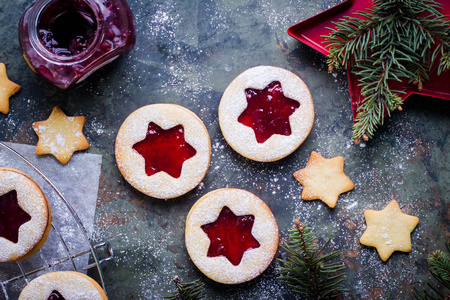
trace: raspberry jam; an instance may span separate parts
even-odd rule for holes
[[[161,171],[165,172],[175,178],[179,178],[181,174],[183,162],[196,155],[196,150],[189,144],[185,141],[184,134],[184,129],[182,125],[178,125],[169,129],[165,130],[153,122],[150,121],[145,139],[133,145],[133,149],[145,158],[145,170],[147,175],[150,176]]]
[[[58,55],[71,56],[78,54],[86,50],[92,43],[95,37],[95,33],[97,28],[96,18],[91,8],[82,1],[66,0],[55,5],[51,5],[43,11],[37,25],[39,38],[43,46],[49,51]]]
[[[82,81],[95,71],[118,57],[127,53],[134,47],[136,36],[135,22],[131,10],[125,0],[38,0],[22,15],[19,25],[19,39],[24,57],[31,69],[44,80],[62,89],[70,88]]]
[[[31,218],[18,204],[17,194],[16,189],[5,194],[0,196],[0,236],[14,243],[18,243],[19,228],[25,223],[31,220]]]
[[[300,106],[299,102],[284,96],[280,81],[273,81],[262,90],[247,88],[245,91],[245,95],[248,103],[247,107],[238,118],[238,122],[250,127],[254,130],[257,142],[262,143],[269,139],[272,135],[277,134],[288,136],[291,134],[291,130],[289,118]]]
[[[65,300],[65,299],[59,292],[54,290],[53,292],[52,290],[52,292],[47,300]]]
[[[254,222],[255,217],[252,215],[237,216],[226,206],[222,208],[222,209],[216,221],[200,226],[207,235],[211,241],[207,255],[209,257],[224,256],[235,266],[239,265],[242,259],[244,252],[250,249],[254,249],[260,246],[259,242],[254,238],[251,232]]]

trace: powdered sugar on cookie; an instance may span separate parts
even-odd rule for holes
[[[259,66],[247,70],[235,78],[226,89],[222,97],[219,107],[219,121],[222,132],[226,140],[235,151],[250,159],[258,161],[276,161],[288,155],[300,146],[309,134],[313,125],[314,117],[314,109],[311,95],[305,83],[296,75],[284,69],[270,66]],[[247,106],[247,102],[245,90],[249,88],[261,90],[271,83],[276,81],[280,82],[285,96],[299,102],[300,106],[289,118],[290,125],[292,131],[290,135],[284,135],[274,134],[268,140],[263,143],[257,143],[253,129],[240,123],[238,119]]]
[[[47,120],[43,121],[34,122],[32,126],[39,138],[38,144],[36,148],[36,155],[50,154],[54,155],[61,163],[66,164],[70,159],[75,151],[88,149],[90,145],[86,138],[82,132],[85,120],[85,116],[67,117],[59,107],[55,107]]]
[[[46,229],[50,226],[49,222],[50,214],[46,198],[39,186],[30,178],[26,175],[16,170],[8,168],[0,168],[0,195],[4,195],[15,190],[17,193],[17,202],[20,208],[28,214],[32,219],[20,226],[17,244],[5,238],[0,236],[0,262],[11,261],[20,259],[34,249],[38,243],[45,238]]]
[[[187,217],[185,234],[187,250],[193,262],[205,275],[214,280],[222,283],[231,284],[241,283],[252,279],[258,276],[269,266],[273,259],[278,247],[279,236],[277,223],[272,213],[265,203],[253,194],[244,190],[236,189],[218,189],[207,194],[198,200],[191,209]],[[254,215],[254,223],[251,232],[253,236],[260,244],[259,248],[250,249],[244,252],[241,262],[236,266],[231,263],[225,256],[207,257],[207,253],[210,245],[210,240],[200,226],[214,222],[217,218],[220,212],[226,205],[236,216],[250,215]]]
[[[107,298],[101,287],[91,278],[81,273],[70,271],[62,271],[60,272],[51,272],[40,276],[29,283],[25,288],[20,295],[19,300],[48,299],[52,292],[57,291],[65,300],[106,300]]]
[[[187,109],[177,105],[169,104],[153,104],[141,108],[132,113],[123,123],[117,135],[115,148],[117,165],[120,171],[127,181],[134,187],[145,194],[156,198],[165,199],[177,197],[186,193],[196,187],[203,179],[209,167],[211,152],[211,146],[208,132],[202,121],[192,112]],[[179,125],[183,125],[185,141],[189,144],[196,150],[196,154],[182,163],[181,177],[175,178],[164,172],[159,172],[153,175],[148,176],[145,171],[145,161],[142,155],[133,149],[133,145],[145,139],[150,121],[154,123],[165,130],[172,128]]]

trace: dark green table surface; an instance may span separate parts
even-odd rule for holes
[[[286,31],[289,26],[316,14],[339,2],[335,0],[288,0],[266,1],[195,0],[177,1],[129,0],[137,22],[137,43],[133,51],[126,57],[92,75],[83,85],[69,91],[62,91],[43,82],[29,69],[22,56],[18,41],[17,27],[21,14],[31,4],[31,0],[1,0],[0,5],[0,61],[6,64],[9,78],[22,86],[22,90],[11,99],[10,114],[0,116],[0,140],[28,144],[37,144],[37,137],[31,127],[32,122],[47,119],[53,107],[58,105],[69,115],[84,115],[86,119],[84,132],[92,145],[87,152],[103,155],[102,170],[95,221],[94,241],[110,240],[116,254],[114,261],[104,265],[104,274],[110,299],[159,299],[173,289],[172,278],[178,274],[186,281],[199,278],[206,283],[208,296],[214,299],[298,299],[277,280],[277,260],[259,277],[250,282],[235,286],[227,286],[215,283],[203,276],[190,260],[184,245],[184,226],[187,213],[197,199],[211,190],[226,187],[242,188],[254,193],[266,202],[277,218],[282,240],[285,240],[294,218],[309,222],[321,242],[332,237],[331,249],[341,250],[347,270],[345,299],[411,299],[412,286],[422,286],[429,277],[426,255],[437,249],[443,249],[449,237],[450,173],[450,101],[417,96],[409,98],[404,104],[404,111],[395,113],[378,132],[374,140],[357,147],[350,138],[352,121],[348,87],[345,72],[329,73],[323,56],[289,36]],[[126,116],[139,107],[154,103],[177,103],[193,111],[204,121],[212,140],[212,157],[209,171],[200,186],[184,196],[168,201],[153,199],[133,189],[120,175],[114,157],[115,135]],[[236,76],[248,68],[259,65],[271,65],[285,68],[299,75],[309,87],[315,104],[315,122],[309,137],[292,155],[276,163],[259,163],[248,160],[233,151],[224,140],[218,124],[218,105],[223,91]],[[395,252],[385,264],[373,248],[362,246],[358,241],[366,226],[362,211],[366,209],[382,209],[392,199],[397,199],[404,212],[420,217],[419,224],[412,234],[412,251],[408,254]],[[355,182],[355,190],[340,196],[336,209],[330,209],[319,201],[304,202],[300,197],[302,187],[292,176],[293,172],[306,166],[309,155],[313,149],[328,158],[341,155],[345,158],[345,173]]]

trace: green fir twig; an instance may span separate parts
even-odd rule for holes
[[[332,31],[324,38],[330,53],[327,61],[330,71],[343,66],[359,77],[359,85],[361,89],[360,105],[357,109],[352,138],[358,143],[361,138],[367,140],[373,136],[378,126],[383,124],[386,116],[390,116],[395,109],[401,110],[401,95],[403,91],[393,89],[391,84],[405,80],[417,86],[418,91],[422,91],[424,83],[428,79],[431,68],[439,56],[438,75],[450,68],[450,20],[440,12],[441,5],[433,0],[374,0],[371,8],[366,11],[357,11],[354,16],[346,16],[338,22],[334,22],[335,28],[327,28]]]
[[[342,271],[347,267],[340,261],[331,262],[340,256],[340,252],[336,251],[326,254],[322,253],[330,242],[330,238],[322,247],[317,246],[317,241],[310,228],[306,222],[302,227],[299,220],[296,218],[294,228],[289,230],[289,243],[285,243],[280,247],[287,253],[287,260],[279,259],[283,266],[277,268],[281,275],[279,278],[283,284],[289,286],[292,291],[299,294],[306,295],[310,300],[329,299],[334,299],[343,293],[345,289],[341,283],[346,279]]]
[[[199,300],[206,299],[206,292],[204,288],[204,284],[198,280],[186,283],[183,283],[180,276],[176,276],[173,281],[176,285],[176,291],[170,292],[170,296],[164,296],[163,299],[176,300]]]
[[[438,250],[428,256],[428,261],[430,265],[430,272],[438,283],[426,282],[427,289],[425,289],[421,292],[416,288],[414,288],[414,296],[419,300],[449,300],[450,298],[450,242],[447,242],[447,251],[448,253]]]

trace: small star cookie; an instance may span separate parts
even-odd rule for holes
[[[394,251],[411,252],[411,242],[410,235],[418,223],[420,218],[402,213],[396,200],[392,200],[383,210],[379,211],[369,209],[364,211],[367,227],[360,239],[360,243],[367,246],[375,247],[382,260],[385,261],[389,258]]]
[[[4,64],[0,62],[0,112],[4,114],[8,114],[9,112],[9,98],[13,95],[17,93],[21,88],[19,85],[9,80],[6,73],[6,68]]]
[[[35,122],[31,125],[39,138],[38,144],[36,148],[36,155],[50,154],[54,155],[61,163],[66,164],[70,159],[75,151],[88,149],[90,145],[82,131],[85,120],[85,116],[68,117],[60,108],[56,106],[47,120]]]
[[[354,186],[353,182],[346,176],[343,169],[344,167],[344,158],[340,156],[329,159],[325,159],[321,155],[314,151],[311,154],[306,168],[296,171],[293,175],[303,186],[303,191],[301,196],[303,200],[313,200],[320,199],[331,208],[335,207],[339,195],[345,192],[352,190]]]

